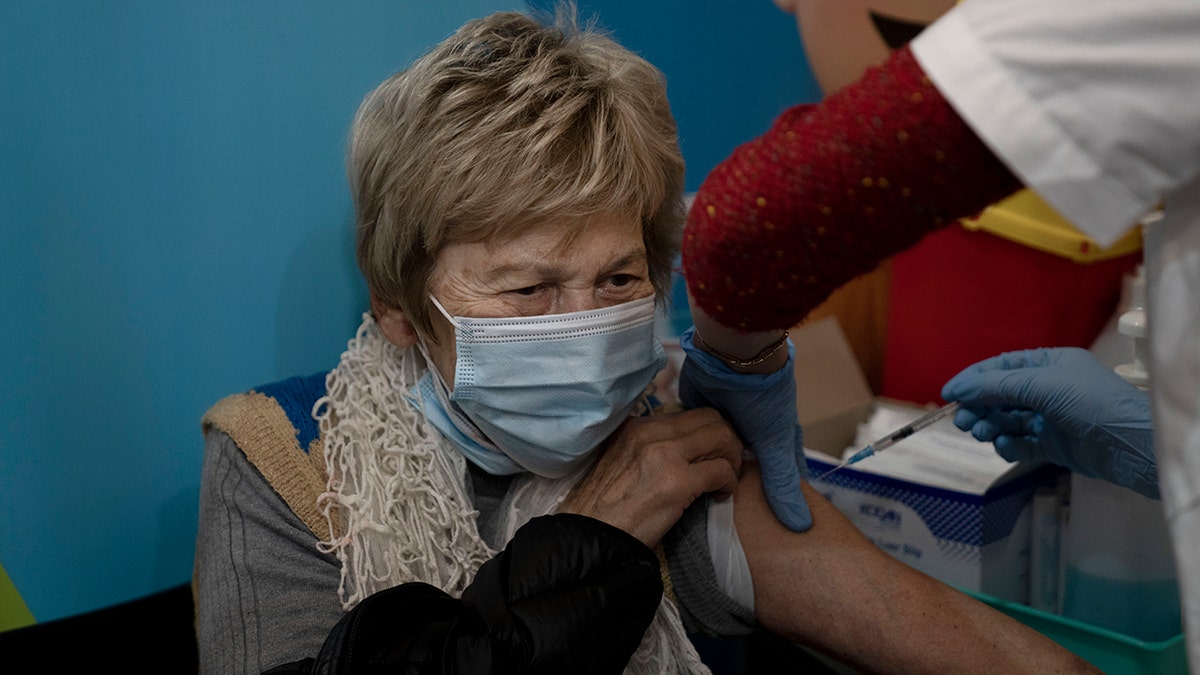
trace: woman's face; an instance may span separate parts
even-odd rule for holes
[[[441,251],[432,273],[431,292],[450,315],[477,318],[501,318],[566,313],[612,306],[645,297],[653,292],[640,222],[617,217],[597,217],[586,222],[580,234],[567,244],[563,225],[554,222],[530,228],[513,239],[449,245]],[[434,308],[430,311],[436,342],[426,341],[433,363],[445,381],[452,387],[456,361],[454,330],[448,320]]]

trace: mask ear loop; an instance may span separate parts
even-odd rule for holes
[[[439,396],[448,400],[450,388],[436,367],[428,349],[425,338],[421,331],[415,331],[417,338],[417,347],[425,362],[425,367],[433,377],[435,388],[438,392]],[[451,324],[457,330],[458,324],[433,295],[429,294],[429,298],[437,309]]]
[[[417,330],[417,346],[426,363],[426,368],[430,370],[440,394],[448,400],[450,388],[434,364],[423,335]],[[428,297],[436,308],[446,319],[457,332],[460,328],[460,324],[454,317],[449,314],[432,293]]]
[[[424,360],[426,369],[431,371],[436,381],[441,381],[441,377],[434,365],[422,334],[418,331],[417,336],[417,347],[420,354]]]
[[[434,391],[444,408],[450,411],[451,403],[449,398],[450,388],[435,365],[427,346],[424,335],[420,331],[416,331],[417,341],[416,346],[425,363],[425,369],[431,377]],[[435,299],[433,301],[445,315],[444,310]]]
[[[457,428],[465,435],[486,449],[499,454],[505,454],[495,443],[491,441],[475,423],[451,399],[452,390],[434,364],[429,352],[423,335],[417,331],[417,346],[426,363],[426,368],[432,380],[433,388],[442,408]],[[431,293],[430,299],[438,309],[457,330],[460,325],[448,313]]]
[[[433,304],[446,319],[456,330],[461,328],[460,324],[442,305],[432,294],[429,294],[429,298]]]

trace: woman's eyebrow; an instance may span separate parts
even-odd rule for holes
[[[523,262],[511,262],[488,268],[484,276],[487,281],[498,281],[514,274],[527,272],[531,270],[543,269],[537,263],[531,262],[527,263]]]
[[[527,260],[519,260],[503,263],[486,270],[484,276],[487,281],[495,282],[512,275],[533,272],[546,279],[556,279],[569,275],[564,265],[531,258]],[[632,265],[644,263],[647,258],[646,251],[639,249],[633,249],[606,263],[602,268],[604,274]]]
[[[647,253],[641,248],[636,250],[632,250],[618,258],[614,260],[604,268],[606,272],[617,270],[632,265],[645,263],[647,259]]]

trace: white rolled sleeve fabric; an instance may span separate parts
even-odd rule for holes
[[[1030,0],[978,0],[961,3],[928,28],[913,43],[914,54],[935,85],[979,135],[1029,187],[1104,246],[1114,242],[1166,196],[1197,176],[1200,148],[1200,4],[1193,0],[1080,0],[1049,2]]]

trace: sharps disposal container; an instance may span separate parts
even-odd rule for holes
[[[1053,346],[1089,346],[1117,309],[1124,275],[1141,261],[1141,235],[1137,227],[1112,247],[1100,248],[1032,192],[1025,190],[985,210],[978,216],[935,232],[893,259],[888,305],[887,333],[880,395],[924,405],[941,402],[940,387],[963,367],[1006,351]]]

